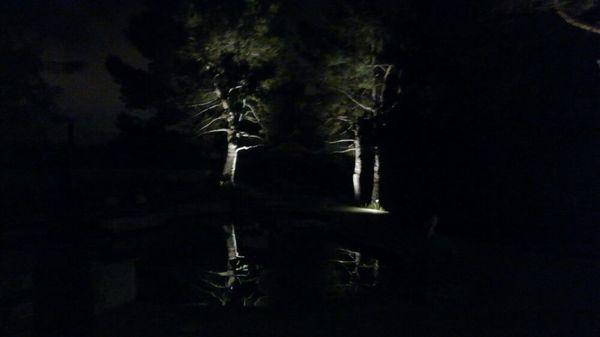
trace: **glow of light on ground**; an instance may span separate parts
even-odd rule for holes
[[[347,213],[355,213],[372,214],[376,214],[380,215],[385,214],[389,214],[389,212],[388,211],[380,210],[370,208],[360,207],[344,206],[340,206],[335,208],[335,211]]]

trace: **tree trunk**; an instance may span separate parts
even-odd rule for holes
[[[373,178],[373,183],[371,199],[371,205],[379,207],[380,203],[380,156],[378,146],[374,146],[374,155]]]
[[[226,237],[226,242],[228,254],[228,260],[230,261],[240,257],[237,245],[237,241],[236,236],[234,224],[233,224],[222,226],[226,234],[227,238]]]
[[[228,183],[234,186],[235,180],[235,174],[237,161],[237,157],[238,153],[236,144],[230,141],[229,140],[227,147],[227,155],[225,163],[222,174],[222,183]]]
[[[228,258],[227,261],[227,271],[229,275],[225,281],[225,287],[230,288],[235,284],[236,278],[235,273],[236,275],[235,260],[240,257],[237,246],[237,242],[234,223],[223,226],[223,229],[226,234],[226,242]]]
[[[234,284],[236,279],[235,274],[236,271],[234,265],[236,259],[240,257],[238,250],[234,223],[236,218],[237,207],[234,195],[230,193],[231,201],[232,220],[231,224],[222,226],[226,235],[227,261],[227,270],[230,274],[225,281],[225,285],[228,289]],[[238,148],[232,139],[235,132],[230,131],[227,136],[227,153],[222,175],[222,184],[228,184],[233,187],[235,184],[235,175],[237,162]],[[233,190],[231,193],[235,193]]]
[[[354,198],[357,203],[361,201],[361,188],[360,184],[362,169],[362,164],[361,153],[362,151],[360,138],[357,134],[354,141],[354,146],[355,152],[354,150],[355,158],[354,167],[353,178]]]

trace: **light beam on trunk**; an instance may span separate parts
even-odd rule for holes
[[[374,148],[374,155],[373,178],[373,183],[371,199],[371,203],[373,206],[380,207],[380,156],[379,149],[376,145]]]
[[[238,153],[236,144],[230,141],[227,146],[227,155],[225,163],[223,170],[222,177],[223,183],[229,183],[234,186],[235,180],[235,176],[237,161],[237,157]]]
[[[361,198],[361,188],[360,184],[362,168],[361,150],[361,144],[360,139],[357,135],[354,141],[354,150],[355,160],[354,167],[353,178],[354,198],[356,202],[360,202]]]

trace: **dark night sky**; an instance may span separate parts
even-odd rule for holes
[[[77,142],[82,143],[91,143],[104,142],[116,134],[114,123],[116,114],[125,108],[119,99],[118,86],[114,84],[104,65],[106,56],[110,54],[118,55],[128,63],[138,67],[144,67],[146,61],[129,43],[124,33],[130,16],[142,8],[143,0],[111,0],[97,1],[75,0],[7,0],[24,13],[23,25],[31,27],[38,34],[43,32],[45,38],[44,59],[49,62],[79,60],[86,65],[81,71],[69,74],[46,73],[47,78],[51,83],[64,89],[59,102],[65,114],[74,118],[77,126]],[[472,67],[482,74],[489,73],[486,69],[490,67],[493,73],[495,67],[514,64],[524,68],[511,70],[523,72],[528,70],[528,62],[526,58],[519,64],[501,59],[488,62],[483,59]],[[477,41],[485,41],[486,32],[477,32],[479,28],[474,27],[476,37],[475,42],[465,39],[470,45],[464,46],[476,51],[481,48],[476,45]],[[488,52],[498,53],[500,44],[504,43],[506,48],[511,48],[513,42],[498,41]],[[546,36],[538,35],[540,41],[550,38],[556,31],[556,27],[548,27]],[[459,35],[445,37],[442,39],[457,39],[461,34],[462,27],[453,32]],[[526,42],[513,41],[516,48],[527,48]],[[554,23],[565,26],[564,29],[576,30],[557,19]],[[444,29],[444,21],[435,23]],[[446,41],[432,41],[429,43],[449,43]],[[570,48],[569,44],[562,44],[562,48]],[[547,54],[549,60],[557,55]],[[581,30],[580,35],[590,35]],[[456,56],[452,54],[441,57],[451,57]],[[467,63],[474,59],[465,58]],[[485,48],[481,54],[485,58]]]
[[[84,66],[81,70],[71,74],[63,74],[55,72],[47,72],[45,76],[50,83],[63,89],[59,101],[63,113],[74,118],[76,125],[76,140],[79,144],[105,142],[116,134],[114,123],[116,114],[125,108],[119,98],[118,87],[107,72],[104,64],[107,54],[118,54],[130,64],[141,67],[145,66],[145,60],[129,43],[124,33],[130,16],[141,9],[142,0],[110,0],[96,1],[74,0],[10,0],[25,19],[20,22],[26,27],[30,26],[36,34],[43,34],[44,62],[82,61]],[[51,137],[60,139],[64,137],[61,126],[55,126],[53,131],[60,130],[54,133],[50,130]]]
[[[104,65],[107,54],[117,54],[136,66],[143,66],[145,60],[129,44],[123,32],[127,25],[128,17],[139,8],[139,1],[124,1],[112,0],[97,2],[75,1],[57,1],[64,6],[56,6],[56,12],[61,18],[57,24],[63,26],[62,36],[49,45],[45,54],[46,59],[68,60],[73,59],[81,60],[87,65],[82,71],[69,75],[52,75],[48,77],[51,82],[63,88],[64,94],[59,101],[67,113],[75,119],[78,129],[78,142],[93,142],[104,141],[115,134],[114,122],[115,114],[124,108],[118,97],[118,86],[113,82]],[[71,34],[71,32],[83,30],[79,33]]]

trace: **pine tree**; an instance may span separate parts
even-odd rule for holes
[[[274,63],[280,49],[280,42],[270,31],[270,22],[277,12],[277,6],[261,1],[226,1],[209,0],[205,1],[186,1],[173,6],[160,1],[151,2],[147,10],[133,20],[129,32],[132,41],[143,54],[151,60],[147,70],[135,69],[125,64],[116,57],[110,57],[107,61],[108,68],[120,85],[123,98],[131,109],[154,109],[167,120],[192,131],[197,135],[224,134],[227,142],[226,157],[221,179],[223,184],[234,184],[238,152],[263,145],[266,135],[266,121],[269,110],[264,98],[274,84]]]
[[[368,151],[373,157],[373,182],[370,200],[371,206],[380,207],[380,170],[381,166],[380,149],[380,134],[385,124],[386,115],[396,107],[401,92],[398,80],[401,72],[396,60],[387,53],[392,42],[383,22],[382,13],[376,10],[370,11],[362,10],[360,5],[349,5],[347,16],[335,22],[334,30],[336,35],[334,46],[328,51],[322,74],[324,88],[332,93],[328,108],[329,115],[327,119],[332,125],[332,135],[342,136],[342,139],[333,139],[328,143],[344,146],[334,152],[343,153],[354,153],[354,167],[353,178],[354,194],[356,201],[362,200],[361,189],[361,178],[363,157]]]

